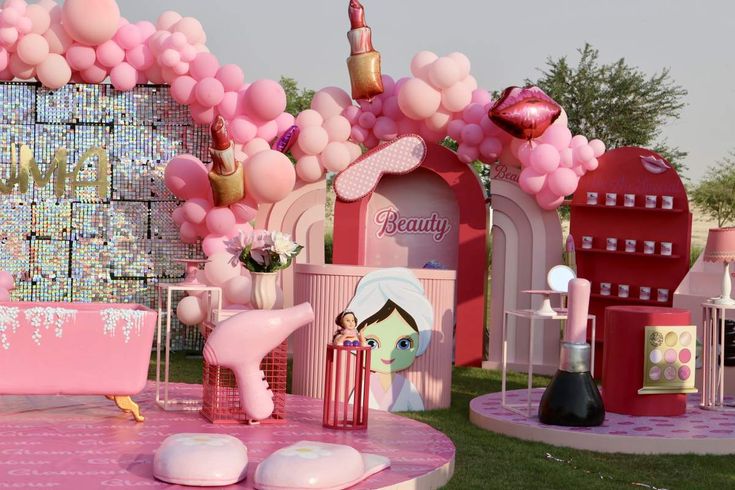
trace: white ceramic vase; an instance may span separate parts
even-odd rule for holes
[[[277,299],[277,282],[278,272],[251,272],[252,283],[251,290],[251,305],[257,309],[270,310],[275,306]]]

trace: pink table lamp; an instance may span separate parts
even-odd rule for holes
[[[735,305],[735,300],[731,296],[731,292],[732,288],[729,268],[729,264],[735,260],[735,227],[721,228],[710,229],[705,249],[703,255],[703,260],[709,262],[715,262],[724,263],[724,272],[722,284],[722,292],[720,298],[713,298],[711,301],[716,304],[723,305]]]

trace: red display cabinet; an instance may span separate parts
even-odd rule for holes
[[[609,151],[600,158],[598,169],[582,177],[571,204],[570,232],[574,239],[578,276],[589,280],[593,284],[589,311],[597,317],[597,348],[599,353],[604,353],[605,308],[609,306],[628,305],[672,306],[674,292],[688,271],[690,261],[691,219],[685,187],[675,170],[659,155],[649,150],[636,147],[624,147]],[[654,207],[646,207],[647,196],[657,196]],[[626,251],[626,240],[635,240],[635,251]],[[608,250],[608,238],[617,239],[615,250]],[[653,253],[645,253],[646,242],[654,242]],[[596,373],[602,372],[600,364],[604,355],[597,355]],[[588,201],[588,193],[597,193],[597,204]],[[629,287],[627,297],[621,296],[620,285]],[[645,288],[650,288],[650,297],[641,299],[641,292],[645,293]],[[608,194],[615,194],[615,205],[607,201]],[[630,195],[635,197],[630,203]]]

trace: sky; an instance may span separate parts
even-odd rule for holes
[[[410,75],[409,63],[416,52],[427,49],[441,55],[460,50],[472,61],[472,72],[481,87],[493,91],[538,77],[548,58],[566,56],[576,65],[577,52],[587,41],[600,51],[600,62],[609,63],[624,57],[627,63],[651,75],[669,67],[672,79],[689,91],[681,118],[668,124],[662,133],[669,143],[687,152],[687,176],[696,182],[710,166],[735,149],[735,58],[732,51],[735,35],[735,3],[730,0],[689,1],[679,0],[541,0],[512,1],[462,0],[362,0],[376,49],[382,53],[383,73],[398,78]],[[317,90],[327,86],[337,86],[349,91],[349,79],[345,61],[349,54],[347,0],[286,0],[282,1],[228,0],[118,0],[123,16],[132,21],[154,20],[166,9],[199,19],[208,35],[208,48],[224,63],[237,63],[244,71],[248,82],[263,78],[278,80],[282,75],[296,79],[300,86]]]

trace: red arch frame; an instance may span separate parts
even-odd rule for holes
[[[459,208],[459,244],[457,252],[459,256],[457,272],[455,320],[456,324],[455,341],[455,364],[459,366],[480,366],[483,359],[483,342],[486,311],[485,302],[487,259],[487,236],[488,222],[486,198],[482,185],[470,166],[460,161],[454,152],[438,144],[427,143],[427,154],[421,166],[439,176],[453,191]],[[334,264],[365,265],[366,224],[368,204],[372,193],[357,201],[347,203],[337,199],[335,203],[333,260]]]

